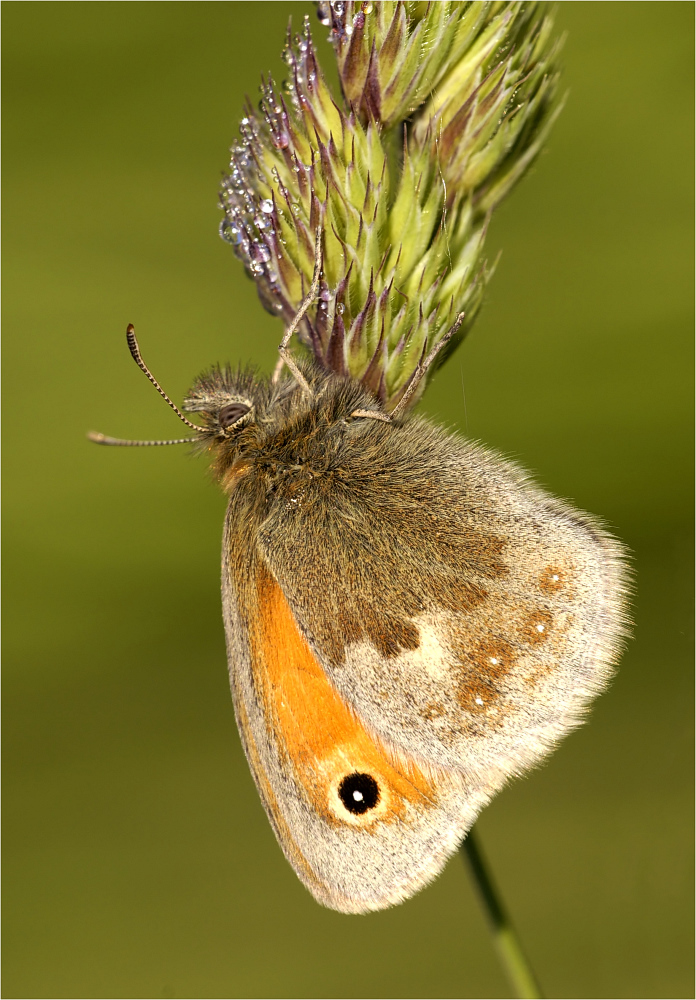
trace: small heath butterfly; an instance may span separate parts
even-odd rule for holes
[[[405,410],[405,404],[436,355],[435,349],[417,369],[404,399],[390,414],[362,384],[293,359],[288,343],[317,292],[321,263],[319,230],[313,284],[279,349],[282,363],[271,380],[246,370],[215,367],[195,381],[183,408],[199,416],[200,425],[188,420],[169,399],[142,361],[132,326],[127,339],[136,362],[196,436],[187,439],[209,452],[228,502],[222,545],[222,596],[231,689],[241,740],[262,800],[281,847],[299,877],[320,903],[345,913],[378,910],[406,899],[437,875],[487,803],[512,775],[521,774],[548,754],[562,736],[581,722],[586,708],[610,678],[624,630],[625,563],[623,547],[590,517],[549,496],[514,464]],[[102,444],[162,444],[170,442],[129,442],[92,434]]]

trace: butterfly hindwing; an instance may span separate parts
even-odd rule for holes
[[[417,417],[395,425],[371,420],[320,424],[310,411],[301,435],[291,426],[253,460],[242,458],[225,472],[229,499],[223,547],[223,597],[231,684],[241,736],[256,782],[284,853],[318,900],[345,913],[379,909],[412,895],[440,870],[482,808],[510,777],[537,762],[563,733],[577,724],[586,705],[608,680],[622,630],[624,576],[621,547],[589,519],[537,490],[517,468],[489,451],[455,438]]]
[[[315,503],[310,485],[288,496],[279,493],[260,530],[262,551],[316,657],[339,692],[370,730],[411,758],[463,774],[496,790],[507,775],[523,771],[546,753],[563,734],[579,722],[588,703],[607,683],[623,630],[624,571],[621,547],[589,518],[546,495],[513,466],[491,452],[448,435],[423,420],[412,420],[399,430],[388,451],[394,461],[379,468],[367,446],[355,455],[354,468],[344,458],[343,479],[321,484],[321,504]],[[374,435],[395,433],[389,425],[375,427]]]

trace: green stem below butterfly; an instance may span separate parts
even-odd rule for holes
[[[507,977],[515,991],[515,995],[520,998],[535,1000],[543,995],[516,931],[505,909],[499,892],[493,881],[491,874],[480,848],[474,827],[460,846],[461,854],[468,864],[492,929],[495,945]]]

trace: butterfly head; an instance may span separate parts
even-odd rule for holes
[[[258,387],[258,380],[253,370],[244,370],[234,371],[229,367],[216,366],[197,378],[184,401],[183,410],[199,414],[207,438],[213,437],[222,440],[229,438],[254,422],[256,415]]]
[[[234,370],[228,367],[214,367],[196,380],[184,403],[185,410],[196,414],[201,425],[200,444],[214,455],[215,472],[222,480],[230,468],[248,468],[250,463],[269,468],[298,469],[300,465],[320,472],[333,464],[333,459],[347,446],[357,447],[371,429],[379,434],[376,422],[384,432],[390,424],[374,396],[356,381],[325,372],[310,364],[303,364],[300,370],[303,383],[288,375],[276,381],[260,376],[251,369]]]

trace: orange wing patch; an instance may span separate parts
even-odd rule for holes
[[[278,836],[288,857],[300,875],[309,883],[316,885],[316,879],[313,870],[291,834],[290,829],[279,808],[277,800],[272,788],[267,779],[253,736],[246,709],[242,700],[236,704],[246,751],[250,766],[255,777],[260,794],[266,808],[272,815]]]
[[[282,756],[294,774],[315,810],[331,825],[346,824],[369,828],[378,821],[390,822],[404,815],[407,803],[417,807],[433,805],[436,799],[435,785],[415,766],[406,766],[390,758],[387,750],[371,737],[336,692],[298,629],[278,582],[262,567],[257,578],[258,615],[249,633],[255,684],[263,701],[267,723]]]

